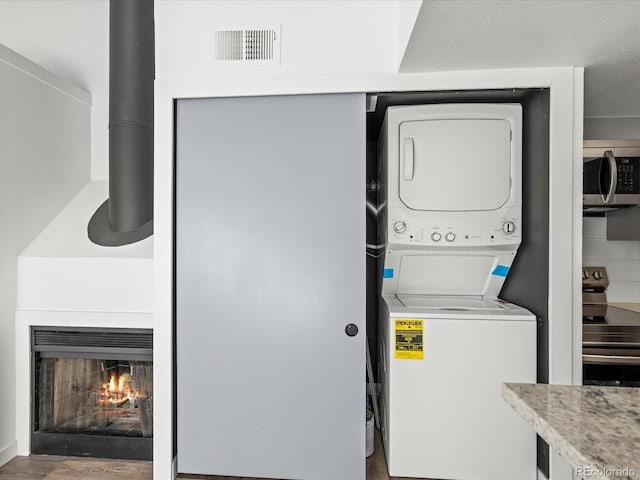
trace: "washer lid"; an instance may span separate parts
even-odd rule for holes
[[[509,309],[503,303],[497,299],[489,299],[469,297],[460,297],[452,296],[448,297],[416,295],[397,295],[397,298],[402,305],[408,308],[424,308],[449,312],[463,311],[470,312],[476,311],[480,312],[487,311],[503,311]]]
[[[383,295],[383,299],[387,306],[391,317],[396,318],[424,318],[460,320],[479,320],[483,319],[529,321],[535,321],[536,316],[524,308],[495,297],[455,296],[407,295]]]
[[[444,118],[402,122],[399,127],[400,152],[399,161],[399,195],[403,203],[410,209],[428,211],[489,211],[499,209],[509,200],[511,193],[511,124],[507,119],[462,118]]]

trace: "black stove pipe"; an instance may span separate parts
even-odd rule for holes
[[[153,234],[153,136],[155,56],[154,51],[154,0],[110,0],[109,103],[109,197],[95,212],[88,225],[88,237],[96,244],[107,246],[118,246],[134,243]]]

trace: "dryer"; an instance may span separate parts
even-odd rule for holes
[[[502,382],[536,382],[536,317],[526,310],[497,298],[522,240],[521,142],[522,116],[520,104],[440,104],[388,108],[379,140],[380,171],[385,180],[385,204],[379,224],[386,241],[382,286],[380,328],[381,428],[390,475],[458,480],[534,479],[536,475],[535,436],[501,398]]]
[[[451,269],[465,268],[456,279],[470,274],[482,276],[490,268],[499,281],[491,281],[480,291],[459,291],[453,287],[452,294],[497,295],[521,241],[522,113],[520,104],[440,104],[391,107],[387,109],[379,140],[380,174],[383,178],[385,187],[379,235],[387,241],[383,287],[385,293],[437,293],[444,293],[444,288],[435,287],[429,278],[409,278],[401,274],[399,268],[423,272],[423,266],[413,266],[414,261],[423,262],[415,256],[402,264],[395,251],[433,252],[451,258]],[[423,265],[433,274],[432,268],[440,275],[448,273],[440,259],[437,265]],[[471,258],[466,267],[456,262],[455,258]],[[489,263],[484,257],[494,258]]]

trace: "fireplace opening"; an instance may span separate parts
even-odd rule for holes
[[[152,334],[151,330],[33,327],[32,332],[33,376],[31,452],[35,454],[45,454],[151,460],[153,432],[153,387]]]

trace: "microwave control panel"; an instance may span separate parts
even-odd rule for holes
[[[615,194],[635,194],[640,193],[639,187],[640,185],[640,158],[624,157],[617,157],[617,185]]]

